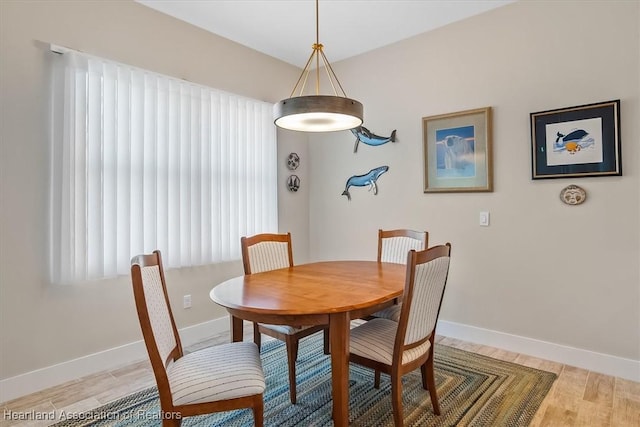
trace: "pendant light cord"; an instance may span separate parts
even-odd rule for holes
[[[319,41],[319,0],[316,0],[316,42],[312,47],[312,52],[307,61],[305,66],[296,83],[290,95],[290,98],[294,96],[298,87],[300,86],[300,90],[298,96],[302,96],[310,73],[310,67],[315,55],[316,63],[316,96],[320,95],[320,61],[322,60],[329,82],[333,90],[335,96],[339,96],[334,81],[342,94],[342,98],[347,96],[331,65],[324,54],[323,46]]]
[[[316,0],[316,44],[314,48],[314,52],[316,53],[316,95],[319,95],[320,81],[320,66],[319,61],[320,59],[317,53],[318,48],[322,52],[322,47],[319,42],[319,0]]]

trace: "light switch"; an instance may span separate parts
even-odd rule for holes
[[[485,227],[489,226],[490,222],[490,216],[489,212],[483,211],[479,213],[479,225],[481,226],[485,226]]]

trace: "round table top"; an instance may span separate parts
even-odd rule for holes
[[[401,264],[381,263],[374,261],[328,261],[305,264],[232,278],[214,287],[210,293],[211,299],[218,304],[227,308],[246,312],[279,315],[310,315],[343,312],[361,309],[385,302],[402,295],[405,282],[406,266]]]

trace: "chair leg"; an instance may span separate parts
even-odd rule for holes
[[[263,417],[264,408],[263,397],[261,394],[257,399],[252,409],[254,418],[254,423],[255,427],[263,427],[264,420]]]
[[[329,329],[327,328],[325,328],[323,332],[324,342],[324,353],[325,355],[329,355],[330,353],[330,346],[329,333]]]
[[[162,420],[162,426],[165,427],[180,427],[181,423],[181,418],[177,418],[171,417],[171,418]]]
[[[298,340],[290,336],[287,336],[286,345],[287,354],[288,360],[289,380],[290,394],[290,399],[292,404],[296,404],[297,399],[296,390],[296,364],[298,349]]]
[[[391,388],[392,408],[394,420],[395,427],[403,427],[403,416],[402,393],[402,387],[401,376],[398,371],[391,372]]]
[[[260,351],[261,347],[261,334],[259,330],[259,326],[257,322],[256,324],[254,321],[253,326],[254,342],[258,348],[258,351]]]
[[[434,372],[433,357],[430,357],[421,368],[423,372],[423,377],[426,376],[427,384],[433,408],[433,410],[436,415],[440,415],[440,410],[435,382]]]
[[[374,372],[374,388],[379,389],[380,387],[380,381],[381,373],[380,371],[376,369]]]

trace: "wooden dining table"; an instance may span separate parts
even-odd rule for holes
[[[329,325],[332,378],[333,418],[335,426],[347,426],[349,422],[349,340],[350,320],[366,316],[391,305],[403,294],[405,280],[406,266],[401,264],[381,263],[373,261],[329,261],[305,264],[233,278],[214,287],[209,294],[211,299],[228,310],[231,321],[231,341],[243,341],[243,320],[264,323],[296,326],[319,325]]]

